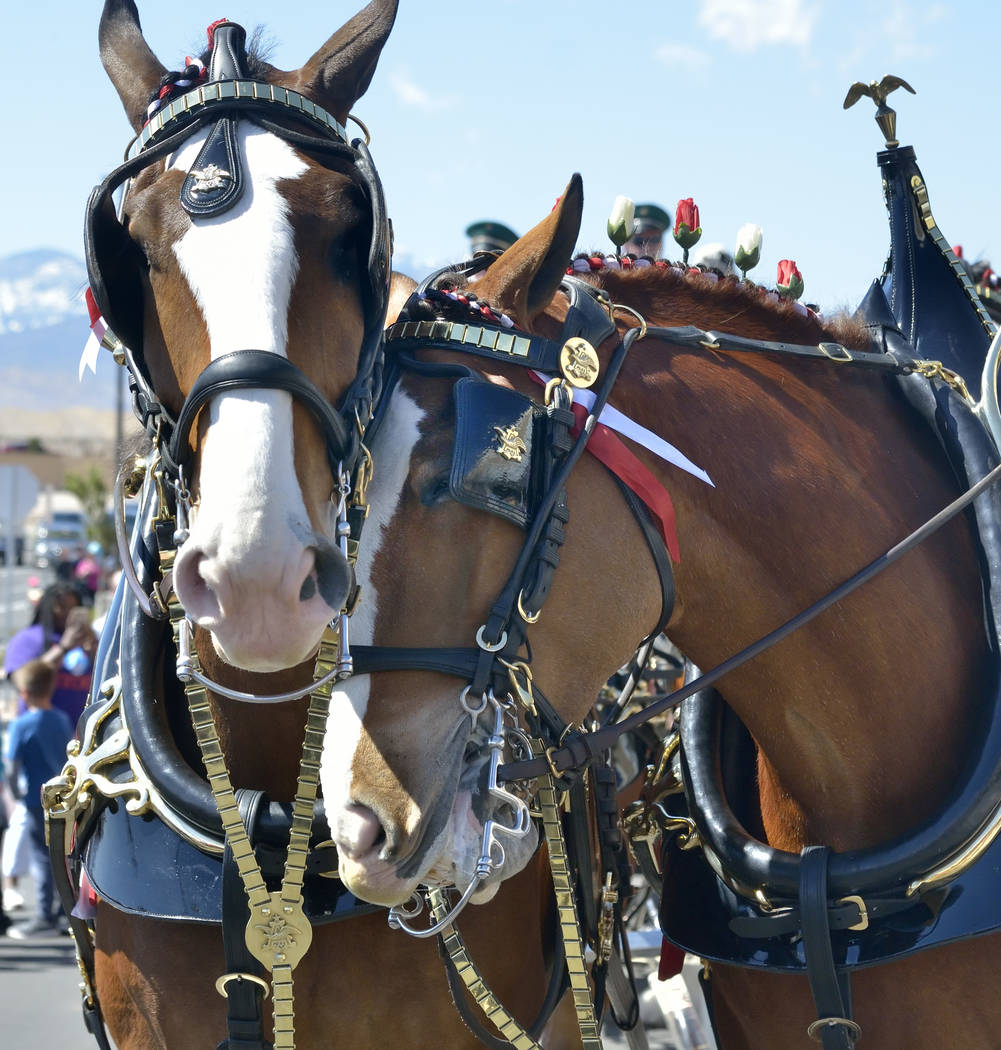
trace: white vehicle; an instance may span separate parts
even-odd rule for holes
[[[33,551],[35,563],[40,569],[58,565],[62,561],[75,560],[83,555],[87,544],[87,531],[85,516],[80,511],[61,510],[55,511],[38,525],[35,535],[35,542]]]

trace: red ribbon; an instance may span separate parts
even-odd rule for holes
[[[627,447],[615,432],[599,422],[595,426],[587,445],[587,451],[592,454],[627,485],[642,501],[654,517],[672,559],[676,564],[680,563],[680,551],[677,537],[674,506],[669,494],[656,477]],[[578,424],[572,431],[574,438],[580,434],[588,414],[583,405],[573,404],[573,411]]]

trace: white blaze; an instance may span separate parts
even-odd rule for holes
[[[298,179],[308,167],[286,142],[243,121],[238,136],[243,159],[244,194],[235,206],[222,214],[208,218],[192,217],[190,229],[174,244],[174,252],[205,320],[213,360],[236,350],[261,349],[287,357],[288,310],[298,263],[288,205],[277,186],[279,181]],[[216,553],[218,566],[238,565],[252,555],[282,564],[291,557],[292,536],[307,544],[312,529],[294,468],[291,394],[274,390],[245,390],[214,398],[207,408],[210,427],[201,462],[201,502],[194,517],[190,546],[205,545]],[[169,161],[167,166],[188,172],[195,162],[208,130],[191,138]],[[300,570],[290,564],[287,573]]]
[[[368,492],[370,510],[359,550],[355,576],[361,588],[361,600],[351,620],[351,640],[361,646],[374,643],[374,630],[379,598],[372,576],[373,564],[382,544],[383,535],[397,510],[409,472],[412,452],[420,436],[419,425],[424,413],[412,398],[398,389],[392,395],[387,413],[372,449],[375,471]],[[333,689],[321,765],[320,778],[331,827],[336,809],[351,802],[351,778],[353,758],[359,742],[370,691],[370,675],[358,675]]]

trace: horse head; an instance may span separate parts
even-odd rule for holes
[[[94,193],[88,218],[88,259],[95,296],[110,325],[128,346],[141,408],[183,502],[190,492],[190,528],[174,566],[173,585],[191,621],[210,632],[217,654],[236,667],[261,671],[296,666],[315,651],[326,624],[340,611],[352,586],[352,570],[336,542],[335,510],[343,476],[359,453],[356,431],[371,395],[372,371],[386,307],[390,232],[377,177],[364,144],[349,144],[344,128],[350,109],[367,88],[395,17],[397,0],[375,0],[326,41],[299,70],[280,71],[247,49],[242,28],[226,21],[211,27],[207,67],[169,75],[146,45],[133,0],[106,0],[100,26],[100,55],[135,131],[137,152]],[[110,192],[128,179],[118,221]]]
[[[356,648],[358,670],[377,669],[341,684],[333,695],[321,773],[328,818],[339,852],[341,877],[358,897],[393,906],[405,900],[418,884],[451,883],[477,901],[489,899],[501,881],[525,866],[538,840],[519,799],[498,790],[491,774],[499,718],[494,698],[518,694],[514,686],[471,687],[480,650],[471,648],[526,541],[526,521],[484,512],[456,498],[450,480],[457,455],[470,451],[467,427],[483,417],[482,407],[459,400],[456,390],[466,385],[477,395],[511,397],[529,418],[542,392],[525,370],[497,360],[473,360],[474,370],[456,383],[470,356],[434,349],[407,363],[397,357],[379,413],[372,448],[376,469],[369,495],[371,514],[357,569],[364,596],[354,618],[354,641],[374,645],[371,656]],[[630,611],[596,602],[587,555],[601,545],[601,524],[594,520],[571,521],[575,541],[561,552],[563,562],[531,639],[532,673],[545,680],[549,701],[565,722],[581,721],[607,677],[631,655],[635,642],[628,625],[637,615],[656,620],[657,586],[640,582],[629,599]],[[559,331],[561,322],[544,317],[563,279],[578,231],[583,197],[579,176],[574,178],[552,214],[499,258],[470,290],[514,319],[518,333],[536,327]],[[503,442],[487,418],[488,441],[473,454],[485,484],[502,495],[522,466],[543,470],[544,447],[527,454],[520,437],[512,436],[505,459]],[[596,463],[583,462],[574,473],[567,500],[586,490],[608,501],[615,499],[615,484]],[[626,572],[628,545],[644,542],[635,525],[627,521],[619,540],[603,553],[610,573]],[[489,821],[499,831],[494,841],[483,835]],[[590,648],[586,639],[601,634],[602,646]],[[519,824],[524,834],[503,834]]]

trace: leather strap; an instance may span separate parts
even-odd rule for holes
[[[349,464],[357,453],[358,440],[343,418],[311,380],[286,358],[270,351],[248,349],[227,354],[211,362],[199,375],[181,409],[169,447],[169,458],[175,466],[187,456],[189,433],[201,408],[215,395],[237,389],[276,389],[286,391],[309,409],[325,434],[332,468],[335,472],[339,461]]]
[[[655,716],[714,684],[735,669],[777,643],[894,563],[970,505],[978,495],[1001,478],[1001,464],[998,464],[955,500],[896,545],[808,608],[704,674],[671,693],[653,702],[636,714],[610,727],[589,733],[577,732],[569,734],[562,745],[544,757],[502,764],[498,770],[498,779],[504,781],[536,778],[548,771],[560,773],[586,765],[601,751],[612,747],[620,736],[637,728]]]
[[[835,967],[828,914],[827,885],[828,862],[832,851],[828,846],[806,846],[801,853],[799,904],[802,926],[803,943],[809,981],[819,1019],[808,1029],[810,1036],[821,1043],[823,1050],[854,1050],[859,1028],[852,1019],[849,979],[846,973],[839,974]]]
[[[263,1009],[264,987],[255,980],[245,979],[245,975],[265,981],[267,976],[262,966],[247,948],[245,933],[250,914],[244,885],[228,839],[223,860],[222,897],[222,933],[226,965],[227,1037],[216,1050],[272,1050],[271,1044],[265,1042],[263,1032]],[[240,814],[252,842],[255,836],[256,824],[265,797],[262,791],[238,789],[235,793]]]
[[[832,904],[827,908],[828,926],[830,930],[862,929],[874,922],[905,911],[927,908],[919,899],[911,898],[888,899],[849,897]],[[762,915],[743,915],[732,918],[728,924],[730,929],[739,936],[754,939],[782,936],[798,931],[802,924],[802,916],[798,907],[787,907]]]

